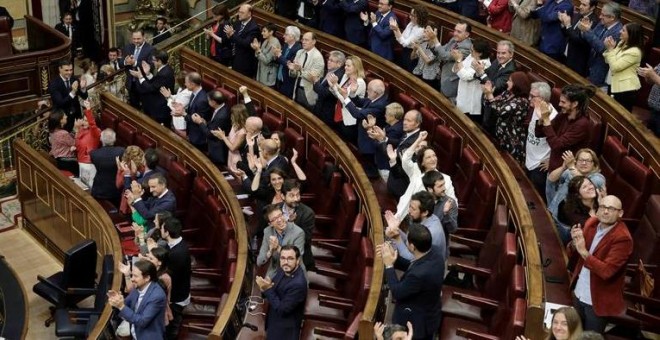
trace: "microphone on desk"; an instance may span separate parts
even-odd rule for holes
[[[258,327],[255,325],[248,323],[243,323],[242,327],[244,327],[248,328],[253,331],[255,332],[258,331]]]

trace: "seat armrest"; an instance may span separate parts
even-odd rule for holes
[[[325,307],[344,310],[345,311],[350,311],[355,308],[355,302],[353,301],[346,303],[348,302],[344,302],[329,300],[323,300],[319,299],[319,305]]]
[[[332,338],[344,339],[345,333],[344,332],[333,329],[319,327],[315,327],[313,331],[314,335]]]
[[[191,297],[191,301],[200,304],[218,304],[221,302],[221,298],[219,297],[202,296],[192,295]]]
[[[349,276],[349,274],[345,272],[327,267],[317,266],[316,269],[316,273],[320,275],[325,276],[331,277],[343,280],[348,280]]]
[[[486,237],[489,231],[488,229],[466,228],[458,227],[454,234],[476,240],[485,240]]]
[[[58,291],[60,294],[65,295],[66,293],[67,292],[54,283],[49,280],[49,279],[44,277],[40,275],[37,276],[39,282],[43,283],[44,284],[50,288]]]
[[[488,334],[477,332],[463,328],[458,328],[456,331],[456,335],[467,339],[478,340],[499,340],[500,338],[496,336]]]
[[[99,315],[94,314],[93,316],[92,314],[87,322],[85,333],[86,337],[91,333],[95,326],[98,321]]]
[[[189,247],[189,251],[191,255],[195,255],[204,254],[211,252],[211,248],[207,247]]]
[[[453,234],[450,234],[450,240],[453,242],[464,245],[468,247],[476,249],[480,249],[483,246],[484,242],[482,241],[476,240],[469,238]]]
[[[499,307],[500,302],[490,299],[484,298],[462,293],[454,292],[451,297],[455,300],[468,304],[481,308],[483,311],[484,309],[491,310],[495,310]]]
[[[322,242],[318,242],[314,240],[312,241],[313,245],[314,245],[318,247],[327,249],[331,251],[343,252],[346,250],[346,246],[342,246],[332,243]]]
[[[656,308],[660,307],[660,299],[651,298],[649,297],[645,297],[639,294],[624,291],[624,298],[625,298],[633,302],[648,305],[649,307],[653,307]]]
[[[354,303],[356,302],[352,299],[347,298],[339,297],[323,294],[319,294],[318,296],[318,300],[321,301],[334,301],[344,303]]]
[[[212,327],[205,327],[201,325],[191,324],[185,324],[181,326],[184,327],[192,331],[197,334],[207,334],[211,332],[212,331]]]
[[[449,266],[451,270],[456,270],[460,272],[469,273],[477,276],[484,277],[488,277],[493,274],[491,270],[479,267],[456,263]]]
[[[221,279],[223,275],[222,274],[218,272],[204,271],[193,270],[191,275],[198,277],[212,279],[217,280]]]

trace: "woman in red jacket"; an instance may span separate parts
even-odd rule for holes
[[[509,0],[492,0],[487,7],[488,13],[488,25],[492,28],[504,33],[508,33],[511,31],[513,16],[509,9]],[[487,0],[484,2],[488,2]]]
[[[97,170],[91,161],[90,153],[99,147],[100,141],[101,130],[96,124],[95,118],[92,113],[91,105],[89,101],[85,99],[84,103],[85,109],[84,113],[85,118],[76,121],[75,125],[77,130],[75,138],[75,145],[77,154],[77,158],[79,166],[79,176],[82,182],[91,188]]]

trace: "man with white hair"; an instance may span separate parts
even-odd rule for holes
[[[287,64],[294,61],[298,51],[303,47],[299,41],[301,34],[300,29],[295,26],[286,26],[284,34],[284,47],[273,47],[273,54],[276,58],[276,61],[279,65],[276,78],[276,87],[279,92],[290,98],[293,96],[294,86],[296,78],[289,75]]]
[[[529,179],[532,181],[541,197],[545,197],[545,192],[546,180],[548,173],[549,160],[551,149],[545,137],[537,137],[535,134],[535,129],[538,118],[538,112],[545,112],[550,110],[550,120],[554,119],[558,113],[550,102],[551,96],[551,90],[550,85],[544,82],[533,82],[531,86],[529,97],[530,105],[534,110],[528,128],[528,135],[526,143],[526,154],[525,165]]]
[[[117,159],[123,155],[124,151],[123,147],[114,146],[116,139],[116,132],[109,128],[102,131],[100,138],[102,146],[94,151],[90,152],[90,156],[92,163],[96,169],[96,173],[91,191],[92,196],[97,199],[111,201],[117,208],[120,202],[121,192],[115,185],[115,179],[117,172]]]

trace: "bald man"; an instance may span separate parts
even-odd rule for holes
[[[615,196],[609,195],[599,200],[599,206],[595,217],[589,218],[582,229],[579,224],[574,226],[571,231],[572,242],[568,246],[569,259],[577,259],[577,263],[572,275],[571,286],[574,291],[574,306],[581,317],[584,330],[591,330],[599,333],[603,333],[607,324],[607,317],[621,315],[626,309],[623,294],[626,264],[633,249],[633,240],[625,223],[620,220],[624,213],[620,199]]]
[[[283,156],[279,154],[279,144],[272,139],[265,139],[260,144],[260,160],[263,165],[261,171],[257,168],[251,169],[250,170],[243,179],[243,187],[248,192],[255,191],[252,187],[252,180],[257,176],[261,176],[258,188],[264,188],[269,185],[269,181],[270,171],[273,169],[278,168],[286,172],[288,171],[288,160]]]
[[[232,44],[232,50],[233,58],[232,69],[241,73],[251,78],[255,77],[257,69],[257,59],[253,50],[250,45],[254,39],[261,40],[260,29],[258,25],[252,18],[252,6],[248,4],[244,4],[239,7],[238,14],[238,20],[231,26],[225,26],[224,31]]]

